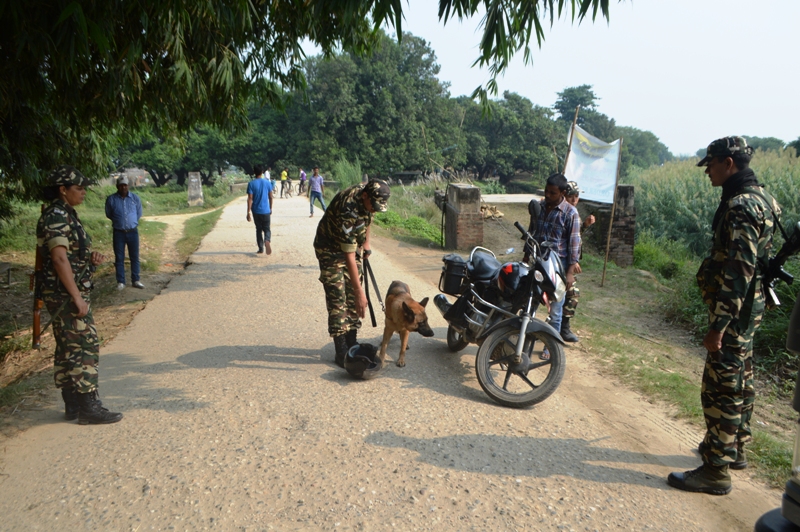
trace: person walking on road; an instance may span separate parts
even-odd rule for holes
[[[391,190],[384,181],[372,180],[365,184],[357,184],[336,194],[318,225],[314,245],[315,251],[320,267],[320,281],[324,287],[328,317],[328,331],[334,342],[336,364],[343,368],[347,350],[357,344],[357,332],[361,325],[360,318],[364,318],[367,306],[367,300],[363,286],[362,256],[366,258],[371,254],[370,239],[370,226],[375,212],[386,212]],[[318,174],[316,167],[314,174]]]
[[[97,266],[106,260],[105,256],[92,250],[92,241],[82,225],[75,207],[84,201],[89,180],[72,166],[61,166],[50,174],[43,197],[51,202],[44,210],[37,224],[37,252],[41,257],[43,268],[38,274],[42,298],[51,316],[56,347],[54,357],[54,378],[56,388],[60,389],[65,406],[65,420],[77,420],[80,425],[116,423],[122,419],[123,414],[108,411],[99,400],[97,391],[99,379],[98,370],[100,344],[90,305],[90,292],[93,287],[93,274]]]
[[[326,210],[326,206],[323,199],[324,185],[323,177],[319,175],[319,168],[314,166],[312,175],[309,179],[310,214],[310,217],[313,217],[314,211],[314,201],[316,198],[319,202],[324,213]]]
[[[578,342],[580,338],[570,329],[570,321],[575,315],[579,300],[580,292],[577,286],[577,275],[582,272],[580,263],[575,263],[575,281],[566,293],[565,298],[562,315],[561,330],[561,336],[567,342]],[[579,201],[579,195],[581,191],[576,181],[568,181],[565,193],[565,200],[576,209]],[[590,214],[581,223],[580,230],[582,239],[584,230],[595,223],[595,216]],[[580,255],[582,258],[582,249]]]
[[[581,243],[580,229],[581,223],[577,210],[565,200],[565,194],[567,190],[567,179],[562,173],[555,173],[548,177],[544,193],[544,199],[540,201],[540,212],[537,220],[533,220],[533,214],[529,225],[529,230],[536,226],[534,237],[540,242],[550,242],[555,244],[555,250],[560,258],[566,277],[568,291],[576,281],[574,277],[580,257]],[[562,315],[564,299],[558,302],[554,301],[550,303],[549,321],[552,327],[563,334],[562,327]],[[549,359],[549,352],[545,349],[540,356],[544,359]],[[526,253],[524,259],[527,263],[528,257]]]
[[[113,233],[113,246],[115,257],[115,264],[117,289],[122,291],[125,287],[125,270],[124,265],[125,249],[127,246],[131,267],[131,281],[133,287],[141,289],[145,288],[140,279],[140,268],[138,223],[143,213],[141,201],[137,194],[129,192],[129,179],[125,176],[120,176],[116,182],[117,192],[107,197],[105,205],[105,215],[112,221]]]
[[[712,221],[713,240],[708,257],[702,262],[697,278],[703,301],[709,308],[709,329],[702,342],[708,352],[702,380],[701,398],[707,430],[699,449],[703,464],[692,471],[670,473],[667,483],[681,490],[722,495],[729,493],[732,487],[729,469],[743,469],[747,467],[744,445],[752,440],[750,424],[755,398],[752,357],[754,332],[759,327],[765,307],[762,284],[763,268],[772,248],[774,228],[780,217],[780,207],[771,195],[766,192],[749,166],[753,150],[742,137],[732,136],[716,140],[708,146],[706,156],[697,164],[705,169],[713,187],[722,187],[721,200]]]
[[[288,182],[288,168],[284,168],[280,175],[281,188],[280,191],[280,197],[283,198]]]
[[[303,168],[299,168],[299,182],[300,186],[299,191],[300,194],[305,193],[306,189],[307,174],[304,172]]]
[[[258,249],[256,254],[262,254],[266,252],[267,256],[272,253],[271,244],[271,231],[270,227],[273,199],[273,182],[264,177],[264,170],[262,165],[255,165],[254,170],[256,174],[255,178],[248,183],[247,194],[247,213],[246,218],[249,223],[251,220],[251,212],[256,230],[256,237]]]

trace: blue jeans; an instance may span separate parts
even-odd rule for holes
[[[140,280],[139,240],[138,230],[124,231],[115,229],[113,232],[113,246],[115,258],[116,281],[125,285],[125,270],[124,266],[125,252],[125,248],[127,247],[131,265],[131,281],[135,282]]]
[[[271,242],[270,214],[259,214],[253,213],[253,220],[255,225],[256,231],[257,243],[259,251],[264,251],[264,242]]]
[[[549,315],[550,319],[550,324],[556,331],[560,333],[561,326],[563,315],[563,306],[566,300],[565,296],[560,302],[551,302]],[[563,270],[566,275],[567,265],[565,259],[560,259]]]
[[[326,206],[323,199],[321,192],[317,192],[311,191],[310,194],[310,213],[313,214],[314,210],[314,199],[318,199],[321,205],[323,212],[327,211],[326,210]]]

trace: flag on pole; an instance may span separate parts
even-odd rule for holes
[[[591,135],[580,127],[574,125],[567,163],[563,174],[571,181],[576,181],[582,191],[580,198],[603,203],[613,203],[621,147],[621,143],[619,139],[611,143],[607,143]]]

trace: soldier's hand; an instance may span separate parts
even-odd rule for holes
[[[710,352],[713,353],[720,351],[722,346],[722,342],[723,332],[709,330],[705,336],[703,342],[704,347]]]
[[[366,311],[368,304],[365,292],[362,290],[360,290],[355,293],[355,301],[356,311],[359,317],[363,319],[366,315]]]
[[[95,266],[96,266],[106,261],[106,256],[100,253],[96,252],[92,252],[91,257],[91,263]]]
[[[87,302],[81,297],[77,298],[73,298],[73,301],[76,307],[77,311],[75,315],[79,318],[83,317],[87,315],[89,310],[89,306]]]

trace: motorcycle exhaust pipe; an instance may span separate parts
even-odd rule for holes
[[[443,316],[449,311],[453,304],[449,302],[445,295],[441,294],[437,294],[433,299],[434,304]]]

